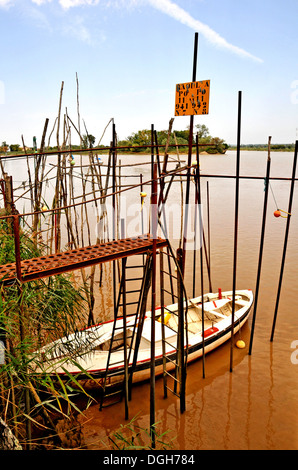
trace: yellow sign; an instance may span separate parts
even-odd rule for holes
[[[175,116],[196,115],[203,115],[209,113],[209,100],[210,80],[203,80],[205,81],[192,82],[184,83],[176,85],[175,115]]]

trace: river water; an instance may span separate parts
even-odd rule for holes
[[[186,389],[186,411],[181,415],[179,399],[170,394],[164,399],[162,378],[156,379],[156,420],[159,432],[169,431],[167,438],[175,450],[298,449],[298,364],[295,352],[298,347],[298,311],[296,304],[298,269],[298,194],[294,194],[287,253],[274,339],[270,340],[287,219],[273,217],[277,202],[279,208],[287,212],[289,199],[290,181],[272,181],[269,195],[262,269],[252,354],[248,354],[252,316],[241,332],[241,338],[246,342],[246,349],[233,349],[233,368],[230,372],[230,346],[229,342],[205,357],[205,378],[203,378],[201,359],[188,366]],[[210,215],[211,277],[214,291],[220,286],[223,290],[232,290],[235,198],[235,179],[201,177],[203,211],[206,218],[207,180],[209,185]],[[264,179],[255,180],[243,179],[240,182],[238,235],[237,278],[236,289],[249,288],[255,291],[264,197]],[[81,420],[84,440],[89,449],[99,449],[108,436],[126,423],[124,416],[124,401],[99,411],[97,404],[90,406]],[[145,383],[133,386],[132,399],[129,403],[129,420],[137,416],[136,423],[142,428],[148,428],[150,421],[150,383]],[[200,155],[201,175],[236,175],[236,153],[229,150],[225,156]],[[267,152],[241,151],[240,176],[266,176]],[[271,153],[271,177],[292,177],[293,153]],[[192,252],[187,254],[186,283],[192,290]],[[200,295],[200,283],[198,275],[196,295]],[[175,194],[178,199],[179,187]],[[205,279],[206,290],[208,285]]]
[[[271,343],[270,338],[279,278],[287,218],[275,218],[273,214],[277,207],[287,212],[289,199],[290,181],[272,181],[270,187],[261,278],[252,354],[248,354],[252,315],[240,334],[246,345],[245,349],[233,348],[233,370],[230,372],[230,342],[205,357],[205,379],[202,372],[202,361],[198,360],[188,366],[186,388],[186,411],[181,415],[179,399],[170,394],[164,399],[162,378],[157,378],[155,391],[157,428],[160,433],[168,431],[166,440],[172,440],[172,448],[177,450],[298,449],[298,343],[298,309],[296,305],[298,270],[298,193],[294,193],[286,260],[274,338]],[[215,178],[207,175],[236,175],[236,152],[230,150],[223,156],[200,155],[201,183],[204,220],[207,214],[207,181],[210,201],[210,220],[211,276],[213,289],[231,290],[233,275],[234,219],[235,207],[235,178]],[[240,176],[261,176],[258,180],[244,179],[240,180],[237,267],[237,289],[251,289],[255,292],[264,197],[264,178],[266,174],[267,152],[241,151]],[[108,436],[127,423],[125,419],[124,401],[99,411],[98,404],[91,404],[80,419],[84,442],[88,449],[102,449]],[[129,403],[129,419],[136,417],[136,422],[142,429],[150,426],[150,383],[144,383],[133,386],[132,399]],[[273,152],[271,156],[271,177],[291,178],[294,153]],[[106,278],[103,289],[109,295],[97,294],[97,317],[101,320],[110,318],[112,306],[109,281],[111,273],[108,267],[104,267]],[[123,182],[138,182],[138,175],[142,173],[145,181],[150,178],[150,165],[123,168]],[[186,286],[192,291],[193,271],[192,250],[186,256]],[[168,203],[180,202],[180,185],[176,182]],[[200,295],[199,262],[197,260],[196,295]],[[122,163],[133,163],[137,157],[123,156]],[[8,163],[6,169],[9,174],[14,174],[14,163]],[[149,203],[150,187],[145,188],[148,194],[144,207]],[[175,228],[179,227],[180,216],[176,216]],[[204,279],[205,291],[209,289],[207,278]],[[135,179],[124,178],[125,174],[133,175]]]

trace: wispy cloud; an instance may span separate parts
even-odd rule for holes
[[[69,9],[73,7],[86,6],[94,6],[100,4],[107,7],[116,8],[124,8],[124,7],[128,8],[132,6],[138,6],[141,4],[146,4],[147,0],[58,0],[60,5],[65,9]],[[43,0],[41,1],[47,1]]]
[[[39,8],[32,6],[30,6],[23,10],[23,14],[25,15],[33,21],[36,26],[36,27],[41,28],[47,30],[51,32],[53,31],[53,29],[46,15]],[[36,3],[38,2],[33,2]]]
[[[59,4],[63,7],[61,8],[68,9],[74,7],[82,6],[86,5],[89,6],[93,6],[98,4],[100,0],[59,0]]]
[[[62,33],[66,35],[69,35],[89,45],[93,45],[94,41],[93,40],[90,32],[86,26],[85,26],[83,18],[79,16],[74,17],[71,22],[72,23],[66,24],[65,23],[62,29]]]
[[[59,0],[60,5],[65,9],[68,9],[72,7],[87,5],[96,5],[100,3],[108,7],[139,7],[148,4],[152,7],[160,11],[185,25],[204,36],[209,42],[215,46],[229,51],[241,57],[246,58],[261,63],[264,61],[258,57],[239,47],[230,43],[224,38],[210,27],[192,16],[177,4],[170,0]],[[43,0],[34,0],[37,1],[45,1]]]
[[[49,3],[53,0],[33,0],[31,1],[39,6],[46,3]]]
[[[58,0],[61,6],[66,9],[73,7],[87,5],[96,5],[100,2],[108,7],[133,7],[142,6],[148,4],[157,10],[158,10],[201,34],[213,45],[229,51],[239,56],[259,62],[263,62],[263,60],[238,46],[233,45],[206,24],[203,23],[192,16],[177,4],[170,0]],[[36,0],[40,2],[44,0]]]
[[[9,7],[14,5],[14,1],[12,0],[0,0],[0,8],[3,8],[8,9]]]
[[[243,49],[237,46],[231,44],[216,32],[207,25],[198,20],[194,18],[187,12],[176,4],[169,0],[147,0],[150,5],[156,9],[168,15],[178,21],[186,25],[197,32],[201,33],[209,42],[218,47],[223,48],[232,52],[242,57],[251,59],[258,62],[263,62],[263,60],[255,56]]]
[[[141,7],[145,5],[149,5],[155,9],[167,15],[177,21],[198,32],[210,42],[214,46],[231,52],[243,58],[249,59],[262,64],[263,60],[240,47],[230,43],[223,37],[206,24],[195,18],[185,10],[171,0],[56,0],[65,11],[77,7],[91,7],[100,4],[108,8],[126,8]],[[78,18],[75,24],[65,26],[64,32],[69,33],[81,40],[87,43],[92,44],[91,36],[89,31]],[[8,8],[14,5],[15,0],[0,0],[0,8]],[[39,6],[55,0],[31,0],[31,2]]]

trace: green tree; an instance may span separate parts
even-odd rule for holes
[[[10,147],[10,151],[15,152],[19,151],[20,149],[20,145],[16,144],[12,144],[8,147]]]
[[[0,148],[1,151],[6,153],[8,149],[8,143],[7,145],[6,141],[3,141]]]
[[[224,154],[226,151],[228,147],[228,146],[224,141],[224,140],[217,137],[212,137],[210,142],[212,145],[212,147],[207,147],[206,149],[207,153],[214,154],[219,153]]]
[[[199,135],[198,136],[200,142],[202,139],[210,139],[211,137],[209,133],[209,130],[205,124],[199,124],[194,127],[198,130],[195,132]]]
[[[93,148],[95,141],[95,137],[93,135],[89,134],[85,135],[83,135],[83,140],[82,145],[84,149],[91,148]]]

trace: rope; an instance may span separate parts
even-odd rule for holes
[[[277,210],[279,210],[277,202],[270,183],[269,181],[269,187],[271,191],[273,197]],[[266,186],[266,181],[265,184]]]
[[[269,181],[269,186],[275,203],[277,211],[279,212],[279,216],[284,218],[288,218],[286,217],[291,216],[291,213],[289,213],[283,210],[279,209],[275,196],[273,192],[273,190]],[[281,212],[282,212],[288,215],[282,215]],[[265,189],[266,187],[266,179],[265,181]]]

